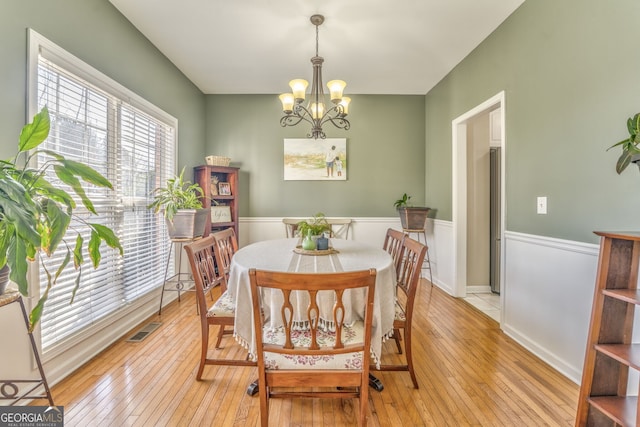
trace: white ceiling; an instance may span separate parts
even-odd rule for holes
[[[508,17],[525,0],[328,0],[322,1],[296,0],[109,0],[112,4],[205,94],[273,94],[288,91],[288,80],[295,78],[311,79],[312,70],[310,59],[315,53],[315,27],[309,21],[310,16],[317,13],[326,17],[319,30],[319,55],[324,57],[323,76],[325,82],[335,78],[347,81],[346,94],[425,94]]]

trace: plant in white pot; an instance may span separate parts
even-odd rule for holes
[[[148,207],[153,208],[156,213],[163,209],[169,235],[171,239],[188,239],[202,236],[205,232],[207,216],[209,215],[211,209],[202,209],[201,198],[205,195],[199,184],[184,180],[184,167],[178,176],[171,178],[166,181],[166,186],[154,190],[154,200]]]
[[[74,214],[78,198],[89,212],[96,214],[92,201],[88,198],[82,186],[81,181],[100,187],[112,189],[112,185],[105,177],[89,166],[66,158],[55,152],[37,148],[48,138],[50,127],[49,110],[45,107],[34,117],[32,122],[24,126],[20,135],[16,157],[6,160],[0,160],[0,267],[6,273],[8,267],[10,280],[17,284],[19,292],[25,296],[29,295],[27,273],[30,263],[61,250],[67,252],[61,264],[53,271],[43,262],[39,263],[40,268],[45,269],[48,280],[44,291],[30,314],[30,325],[31,331],[41,317],[50,290],[66,267],[72,262],[77,272],[75,286],[70,296],[71,302],[81,284],[81,266],[84,262],[85,242],[81,235],[81,230],[76,230],[79,224],[90,229],[91,237],[86,247],[94,268],[98,267],[101,259],[100,247],[102,242],[123,252],[120,241],[111,229],[103,225],[89,222]],[[75,194],[76,199],[63,188],[50,182],[46,173],[52,169],[58,180]],[[47,159],[37,170],[29,166],[36,156],[43,156]],[[68,241],[67,233],[71,229],[75,232],[73,242]]]
[[[426,207],[415,207],[410,204],[411,197],[404,193],[402,197],[394,202],[394,206],[397,210],[399,214],[403,230],[424,230],[426,221],[430,208]]]

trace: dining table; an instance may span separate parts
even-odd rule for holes
[[[330,239],[329,251],[306,251],[301,249],[301,239],[296,237],[261,241],[243,247],[236,252],[232,258],[228,282],[228,291],[235,303],[235,314],[234,337],[247,351],[251,360],[257,360],[256,344],[249,273],[251,268],[273,271],[314,273],[358,271],[373,268],[377,271],[376,277],[371,338],[371,356],[377,368],[379,368],[383,341],[392,336],[395,311],[395,293],[396,273],[391,255],[381,248],[354,240]],[[364,312],[364,299],[354,295],[351,299],[351,304],[345,312],[345,322],[356,321]],[[270,310],[279,310],[275,302],[271,307],[270,299],[263,296],[263,305],[268,316],[275,320],[278,316],[269,316]],[[375,377],[370,376],[370,384],[379,391],[384,387]],[[323,307],[320,301],[320,321],[324,312],[331,313],[331,307]]]

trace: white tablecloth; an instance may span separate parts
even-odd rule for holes
[[[391,256],[384,250],[352,240],[332,239],[330,244],[339,252],[335,254],[319,256],[300,255],[294,252],[294,248],[300,243],[298,238],[263,241],[239,249],[232,258],[228,289],[236,304],[235,330],[234,336],[248,350],[251,357],[255,359],[255,334],[253,322],[250,283],[248,272],[252,268],[275,271],[308,272],[332,272],[361,270],[375,268],[377,272],[374,305],[371,352],[377,367],[379,363],[382,343],[393,330],[395,295],[395,272]],[[364,306],[357,297],[352,302],[355,306]]]

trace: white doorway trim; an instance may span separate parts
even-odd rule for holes
[[[452,188],[453,192],[452,203],[453,235],[454,246],[453,250],[454,256],[453,264],[454,278],[454,297],[466,297],[467,293],[467,124],[470,119],[490,109],[501,107],[500,124],[502,130],[500,143],[501,151],[501,208],[500,229],[501,241],[500,262],[501,278],[505,278],[504,247],[505,213],[505,143],[506,139],[505,116],[505,93],[502,91],[496,95],[458,117],[452,121]],[[504,287],[501,287],[501,301],[504,302]]]

